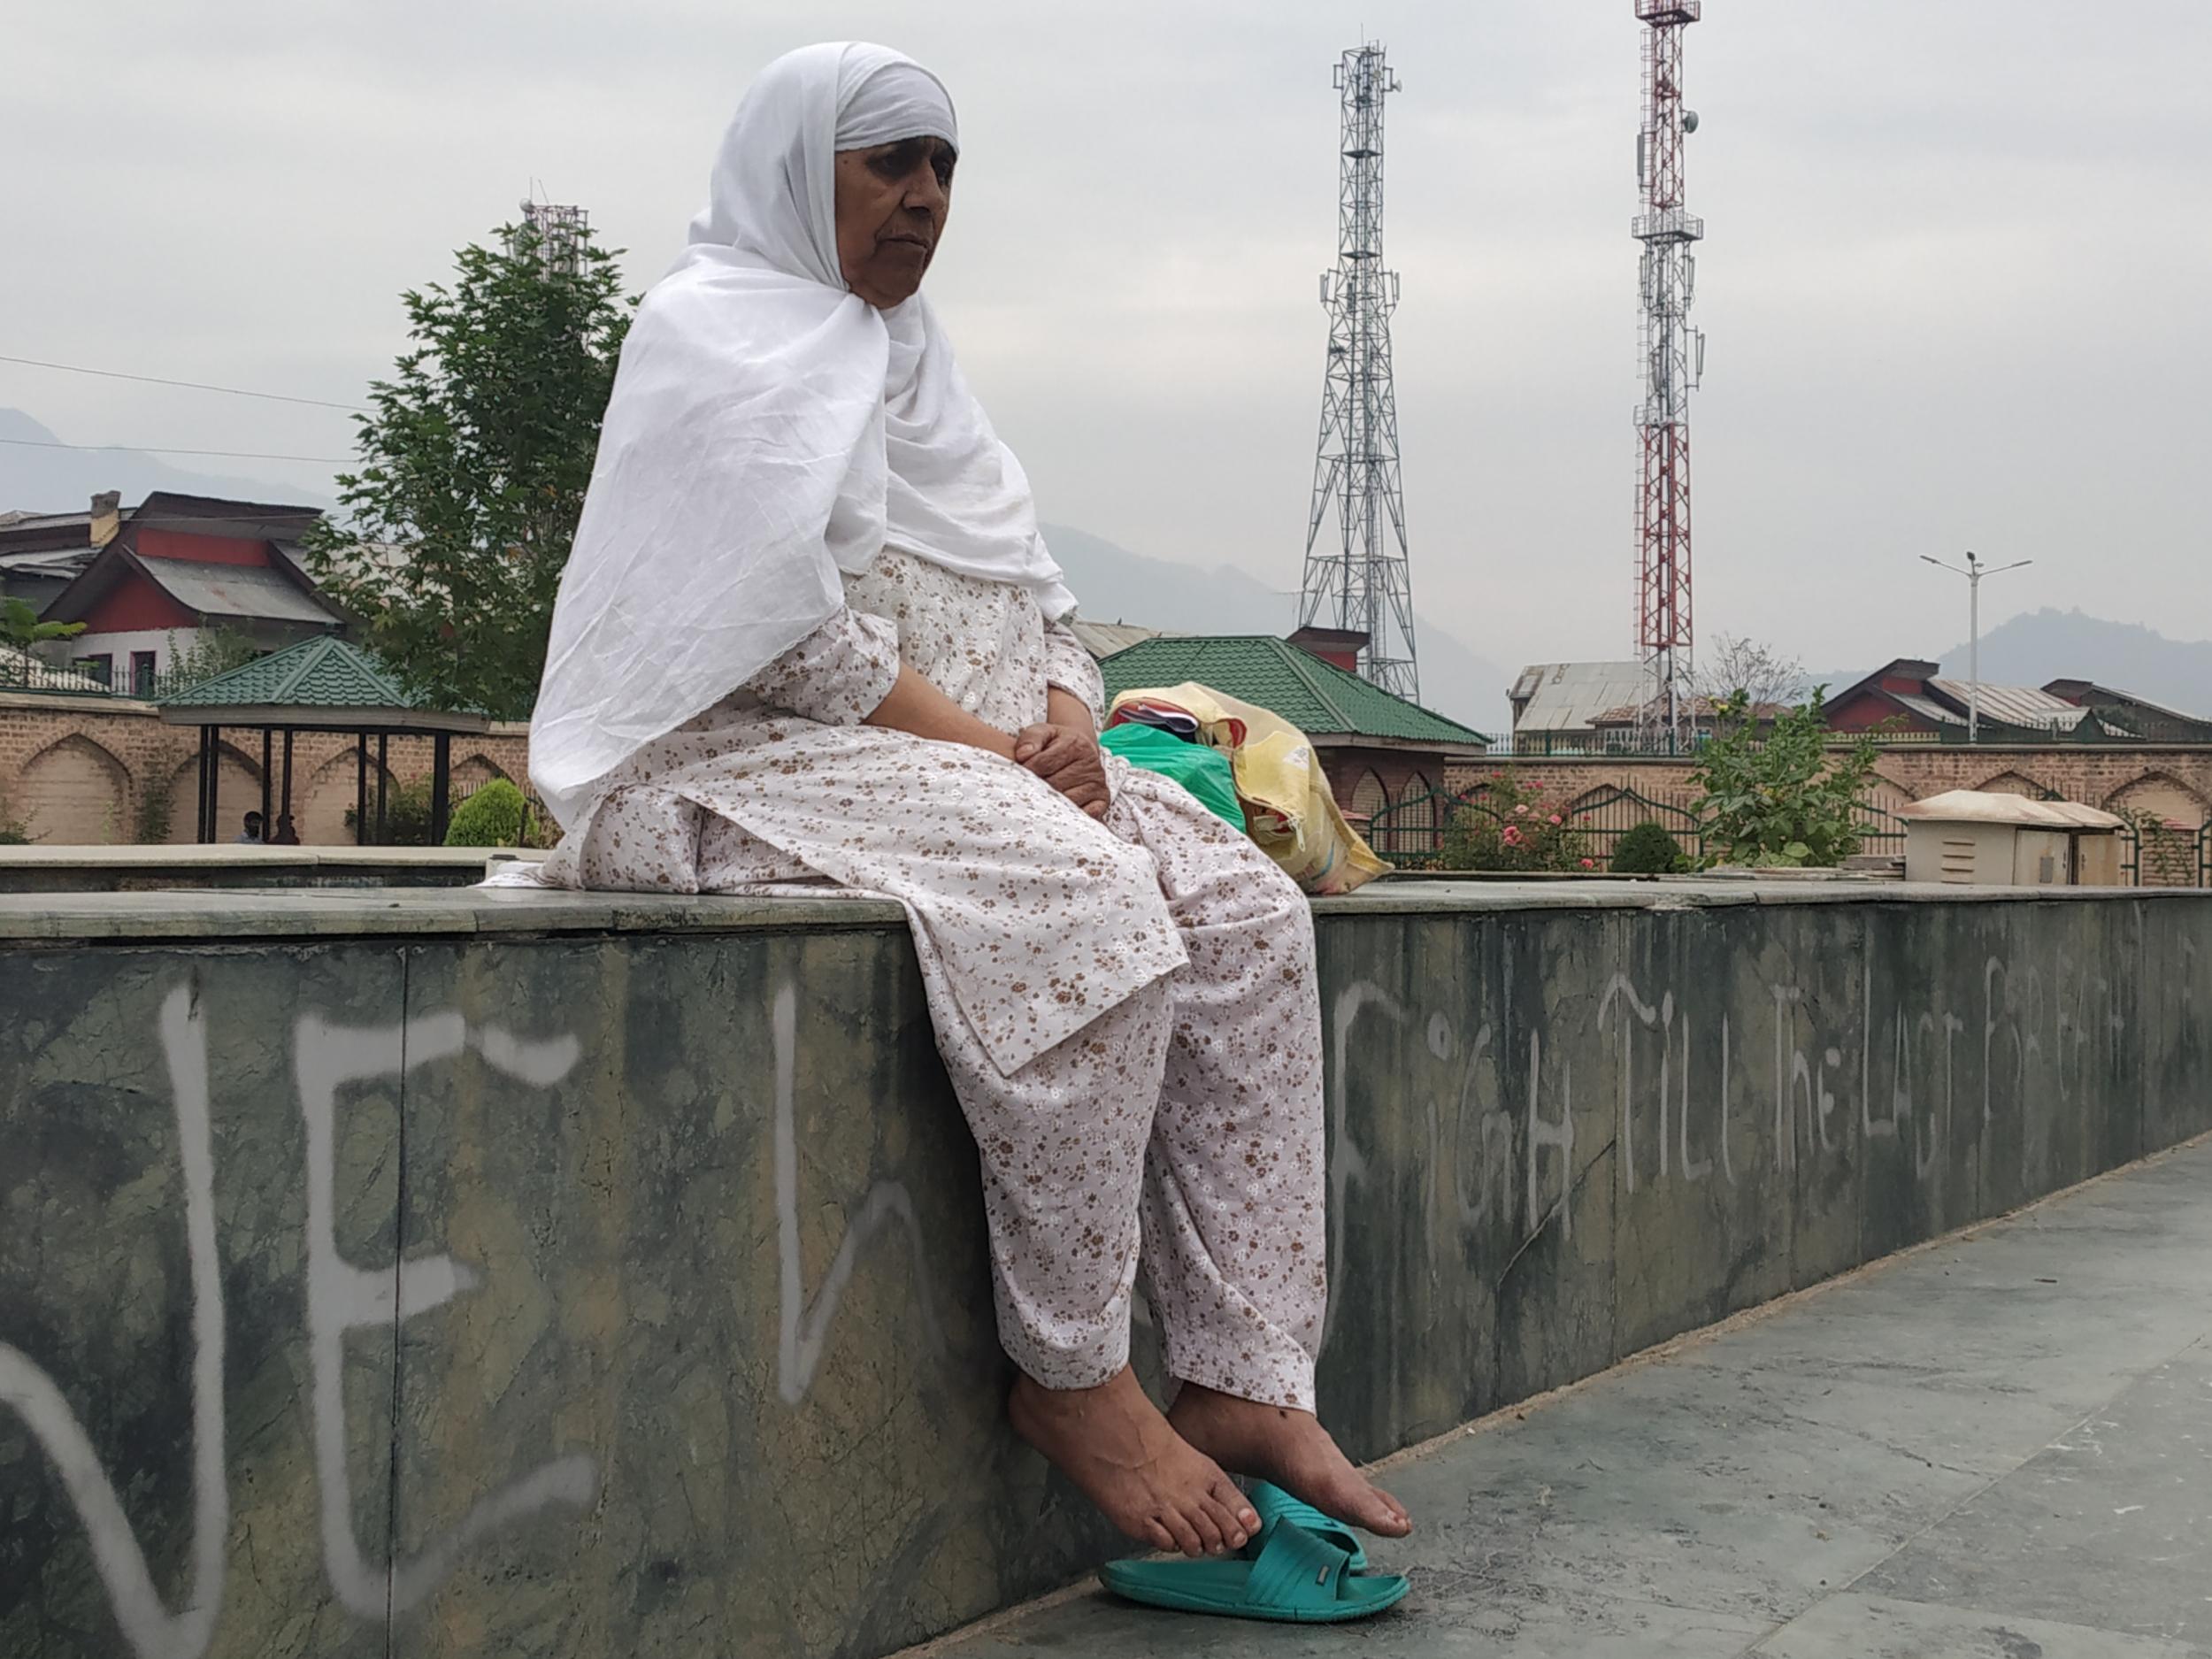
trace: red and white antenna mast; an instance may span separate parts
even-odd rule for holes
[[[1686,211],[1683,138],[1697,127],[1697,116],[1682,103],[1683,30],[1701,18],[1702,0],[1633,0],[1637,18],[1647,26],[1644,42],[1642,122],[1636,152],[1642,211],[1633,221],[1632,234],[1643,246],[1640,270],[1644,396],[1637,412],[1640,458],[1637,498],[1637,643],[1650,676],[1640,725],[1652,746],[1677,753],[1688,747],[1692,711],[1689,680],[1693,629],[1688,398],[1701,375],[1705,340],[1687,321],[1696,278],[1693,245],[1704,235],[1702,221]]]

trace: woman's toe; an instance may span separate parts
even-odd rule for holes
[[[1197,1558],[1205,1553],[1198,1534],[1187,1517],[1171,1509],[1161,1515],[1160,1521],[1172,1536],[1174,1548],[1187,1557]]]
[[[1249,1530],[1239,1524],[1232,1509],[1210,1494],[1204,1502],[1209,1518],[1217,1530],[1227,1550],[1241,1549],[1247,1540]]]
[[[1236,1527],[1248,1536],[1257,1532],[1260,1525],[1259,1517],[1242,1491],[1225,1476],[1212,1488],[1211,1496],[1221,1504]]]
[[[1206,1555],[1217,1555],[1226,1553],[1227,1546],[1225,1540],[1224,1531],[1216,1515],[1202,1500],[1189,1507],[1187,1518],[1198,1539],[1202,1551]]]

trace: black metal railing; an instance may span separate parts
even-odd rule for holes
[[[1569,804],[1546,807],[1540,815],[1545,822],[1555,810],[1576,837],[1581,852],[1601,869],[1608,868],[1622,838],[1642,824],[1656,824],[1671,835],[1693,866],[1702,863],[1706,853],[1705,826],[1686,796],[1669,798],[1609,784],[1587,793]],[[1375,853],[1394,865],[1432,865],[1445,851],[1448,829],[1455,813],[1478,812],[1502,824],[1509,816],[1490,802],[1486,785],[1456,792],[1435,791],[1387,805],[1371,815],[1365,834]],[[1878,800],[1863,797],[1852,810],[1862,853],[1903,856],[1906,822]],[[2208,844],[2205,857],[2212,861],[2212,844]]]

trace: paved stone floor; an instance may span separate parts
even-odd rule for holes
[[[2212,1659],[2212,1143],[2200,1143],[1951,1240],[1475,1429],[1389,1470],[1386,1479],[1422,1523],[1415,1540],[1373,1549],[1379,1565],[1411,1573],[1415,1592],[1398,1611],[1361,1625],[1309,1631],[1153,1613],[1087,1593],[945,1645],[946,1659],[1119,1659],[1125,1655],[1507,1655],[1513,1659],[1758,1655],[1795,1659]]]

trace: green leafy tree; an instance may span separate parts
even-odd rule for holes
[[[549,236],[529,225],[503,227],[490,244],[462,248],[454,280],[404,294],[411,344],[389,379],[371,387],[372,411],[359,418],[361,470],[339,476],[342,515],[317,527],[307,539],[310,563],[325,591],[365,623],[370,645],[419,693],[438,707],[478,709],[505,718],[527,715],[541,673],[553,605],[593,467],[600,426],[634,302],[623,299],[613,252],[598,248],[586,227]]]
[[[81,622],[58,623],[39,621],[36,610],[23,599],[10,597],[0,603],[0,642],[22,649],[50,641],[68,639],[83,632],[87,625]]]
[[[1863,737],[1839,757],[1827,749],[1824,687],[1816,687],[1806,705],[1782,712],[1763,733],[1748,718],[1748,697],[1740,690],[1720,705],[1719,734],[1701,748],[1692,777],[1703,792],[1692,809],[1701,817],[1709,862],[1758,867],[1832,866],[1858,850],[1862,836],[1854,812],[1876,762],[1873,738]]]
[[[162,678],[171,688],[181,688],[243,665],[266,653],[248,635],[238,629],[218,626],[196,630],[188,641],[180,644],[175,633],[166,635],[170,665]]]

